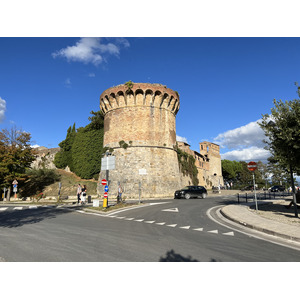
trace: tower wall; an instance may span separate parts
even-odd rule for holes
[[[113,148],[113,154],[116,158],[116,169],[109,171],[109,178],[111,181],[109,194],[113,196],[117,194],[117,188],[119,181],[124,189],[124,196],[131,198],[137,198],[139,195],[139,184],[142,184],[141,197],[160,197],[173,196],[174,192],[178,188],[180,180],[177,154],[174,148],[176,141],[176,129],[175,118],[179,108],[179,97],[177,93],[160,84],[134,83],[130,90],[126,84],[110,88],[103,92],[100,97],[100,107],[104,114],[104,147]],[[105,171],[101,171],[100,178],[105,178]],[[147,175],[140,174],[146,170]]]

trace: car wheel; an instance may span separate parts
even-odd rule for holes
[[[205,199],[207,197],[207,193],[202,193],[202,199]]]
[[[190,199],[191,195],[190,197],[190,194],[186,193],[188,194],[185,194],[185,199]]]

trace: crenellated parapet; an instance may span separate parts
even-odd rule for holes
[[[168,110],[176,115],[178,111],[180,106],[180,102],[178,93],[170,89],[165,86],[160,84],[140,83],[133,83],[129,86],[128,84],[124,84],[109,88],[102,93],[100,97],[100,107],[104,114],[110,111],[122,108],[137,106],[141,107],[140,106],[156,108]]]

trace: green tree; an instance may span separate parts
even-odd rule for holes
[[[272,159],[281,166],[290,172],[291,180],[293,182],[293,172],[300,174],[300,100],[298,99],[283,102],[282,100],[276,101],[274,98],[274,108],[271,109],[271,115],[267,114],[263,115],[262,120],[259,124],[264,131],[268,139],[264,142],[268,145],[266,147],[271,153]],[[295,195],[295,188],[293,183],[292,185],[294,197],[295,216],[298,217]],[[300,97],[300,91],[298,86],[298,94]]]
[[[17,127],[13,127],[9,130],[4,128],[0,133],[0,187],[10,187],[14,179],[17,179],[20,185],[22,185],[22,183],[26,178],[26,171],[30,166],[35,159],[34,153],[30,145],[31,139],[30,133],[25,132],[16,128]]]

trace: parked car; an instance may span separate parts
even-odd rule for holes
[[[285,189],[284,186],[278,185],[274,185],[276,186],[271,187],[270,191],[273,192],[280,192],[278,191],[282,192],[286,190]]]
[[[194,197],[199,198],[197,197],[206,198],[207,196],[207,190],[202,186],[187,186],[183,188],[183,189],[175,191],[174,197],[175,199],[182,198],[189,199]]]

